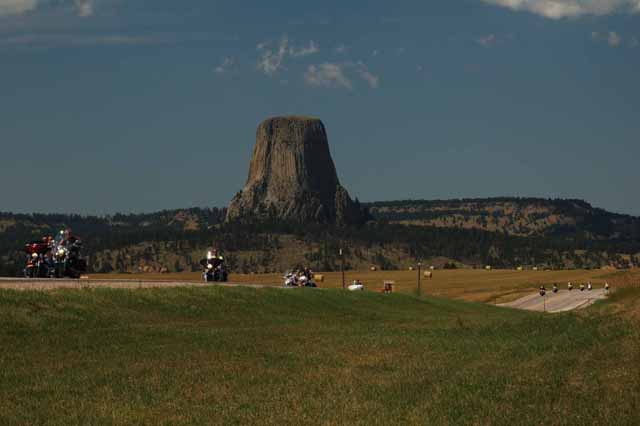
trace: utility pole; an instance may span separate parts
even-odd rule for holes
[[[341,258],[341,268],[342,282],[342,286],[343,290],[346,289],[345,275],[344,268],[344,258],[343,249],[341,248],[340,247],[339,254]]]

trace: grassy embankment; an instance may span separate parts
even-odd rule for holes
[[[601,270],[521,271],[509,270],[482,270],[460,269],[458,270],[435,270],[432,279],[422,278],[421,283],[423,294],[488,303],[505,303],[535,291],[543,284],[550,288],[555,282],[565,289],[567,282],[580,283],[591,281],[597,287],[603,286],[605,281],[618,288],[640,283],[640,270],[613,273]],[[369,290],[381,289],[385,280],[395,281],[395,290],[405,293],[413,293],[417,287],[417,271],[408,271],[346,271],[345,278],[347,285],[356,278],[361,280]],[[92,274],[90,278],[101,279],[123,279],[201,281],[201,273],[146,274]],[[254,274],[248,275],[232,274],[229,279],[234,282],[278,286],[282,284],[282,274]],[[340,272],[321,273],[325,280],[318,284],[324,288],[342,288],[342,277]]]
[[[0,425],[144,425],[263,424],[286,425],[316,424],[383,425],[400,424],[553,425],[640,425],[640,337],[639,333],[640,293],[634,289],[619,291],[610,300],[578,313],[545,315],[458,301],[371,293],[214,287],[140,290],[71,290],[48,292],[0,291]]]

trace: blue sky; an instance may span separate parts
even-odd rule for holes
[[[244,185],[258,122],[272,115],[305,114],[321,117],[327,127],[332,153],[342,182],[353,196],[367,201],[418,198],[488,197],[502,195],[581,198],[608,210],[639,215],[640,147],[640,0],[533,0],[327,1],[103,0],[0,0],[0,211],[104,213],[151,211],[192,206],[223,206]]]

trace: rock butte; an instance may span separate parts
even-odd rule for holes
[[[233,198],[228,208],[227,221],[263,220],[273,218],[304,223],[320,223],[344,225],[352,225],[364,222],[368,216],[358,203],[354,202],[340,183],[330,153],[326,131],[322,122],[315,118],[295,116],[270,118],[261,123],[257,130],[256,143],[251,161],[248,179],[244,189]]]

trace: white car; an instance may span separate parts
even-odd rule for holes
[[[362,291],[365,289],[363,284],[362,283],[358,281],[354,281],[351,285],[348,286],[348,290],[351,291]]]

